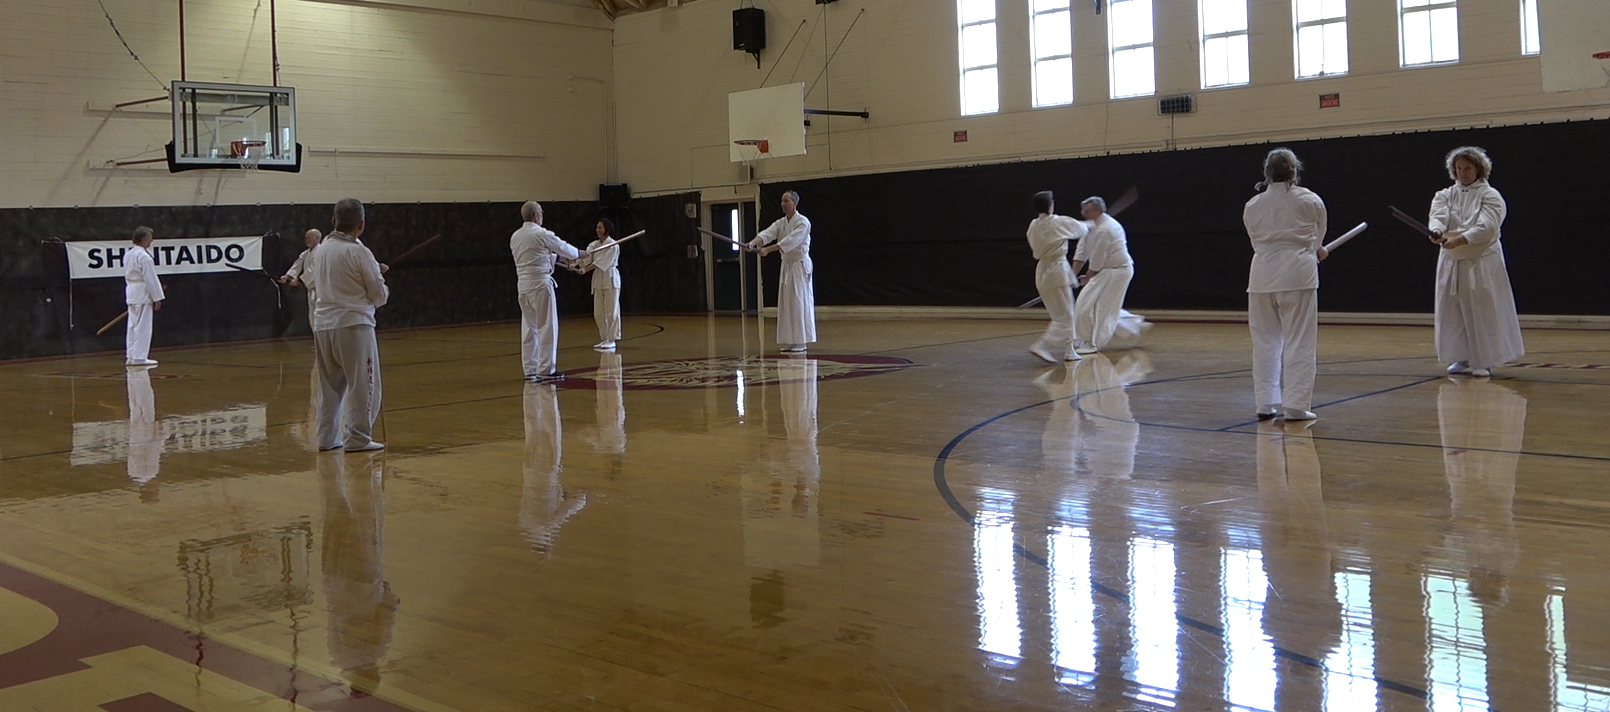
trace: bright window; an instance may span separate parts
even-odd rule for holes
[[[1154,36],[1152,0],[1111,0],[1108,14],[1109,42],[1111,49],[1111,98],[1146,96],[1155,94],[1155,73],[1153,47]]]
[[[1348,70],[1347,25],[1347,0],[1295,0],[1297,76],[1303,78],[1345,74]]]
[[[1399,0],[1400,12],[1401,65],[1405,67],[1438,63],[1457,62],[1459,58],[1459,43],[1456,0]]]
[[[1538,18],[1538,0],[1521,0],[1522,51],[1526,55],[1535,55],[1540,53],[1541,45]]]
[[[1202,53],[1202,84],[1203,88],[1243,85],[1249,83],[1248,32],[1247,0],[1199,0]]]
[[[1033,106],[1040,107],[1070,104],[1073,100],[1072,21],[1069,0],[1030,0],[1032,28],[1033,75]]]
[[[993,113],[999,110],[996,23],[996,0],[958,0],[961,111],[963,115]]]

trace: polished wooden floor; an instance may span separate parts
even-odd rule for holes
[[[0,365],[0,710],[1005,710],[1610,710],[1610,342],[1603,331],[1528,331],[1525,362],[1482,380],[1443,377],[1424,327],[1324,327],[1315,425],[1254,421],[1245,326],[1160,324],[1142,348],[1046,367],[1024,351],[1045,322],[974,320],[832,320],[808,358],[777,358],[769,324],[747,318],[629,318],[618,355],[595,354],[590,319],[563,323],[560,387],[522,383],[515,324],[382,333],[384,454],[317,454],[309,444],[311,342],[289,341],[157,351],[158,369],[127,372],[112,354]]]

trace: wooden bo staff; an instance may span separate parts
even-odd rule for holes
[[[102,335],[126,319],[129,315],[129,310],[125,309],[122,313],[107,323],[95,332],[96,336]]]
[[[400,263],[406,260],[425,248],[442,239],[442,234],[437,234],[420,243],[387,263],[388,268],[394,268]]]
[[[733,244],[738,246],[742,249],[747,251],[752,249],[747,244],[721,234],[699,227],[695,229],[704,234]]]
[[[1388,206],[1392,216],[1424,235],[1432,241],[1440,244],[1436,235],[1427,226],[1408,214],[1394,206]]]
[[[584,250],[585,254],[592,254],[602,250],[617,246],[645,234],[647,230],[639,230],[639,231],[612,243],[600,245],[596,247]]]

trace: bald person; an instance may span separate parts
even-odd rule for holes
[[[520,206],[523,225],[510,236],[510,248],[516,269],[518,298],[522,316],[521,342],[522,350],[522,366],[525,380],[533,382],[548,382],[563,379],[564,375],[557,369],[558,320],[555,299],[555,283],[552,276],[556,262],[561,259],[585,264],[580,251],[543,226],[543,208],[538,202],[529,201]]]

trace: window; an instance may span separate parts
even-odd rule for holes
[[[1401,66],[1409,66],[1451,62],[1457,62],[1459,58],[1456,0],[1400,0],[1400,28]]]
[[[992,113],[999,110],[996,25],[996,0],[958,0],[959,44],[961,79],[961,109],[963,115]]]
[[[1071,39],[1072,19],[1069,0],[1030,0],[1032,29],[1033,75],[1033,99],[1035,108],[1069,104],[1073,102],[1073,72]]]
[[[1111,98],[1146,96],[1155,94],[1155,80],[1153,46],[1153,19],[1152,0],[1112,0],[1109,5],[1108,22],[1111,53]]]
[[[1347,12],[1346,0],[1295,0],[1297,76],[1303,78],[1344,74],[1348,71]]]
[[[1522,0],[1521,5],[1522,50],[1524,55],[1535,55],[1540,53],[1541,46],[1539,29],[1538,10],[1538,0]]]
[[[1247,0],[1199,0],[1202,49],[1202,84],[1204,88],[1249,84],[1248,33]]]

